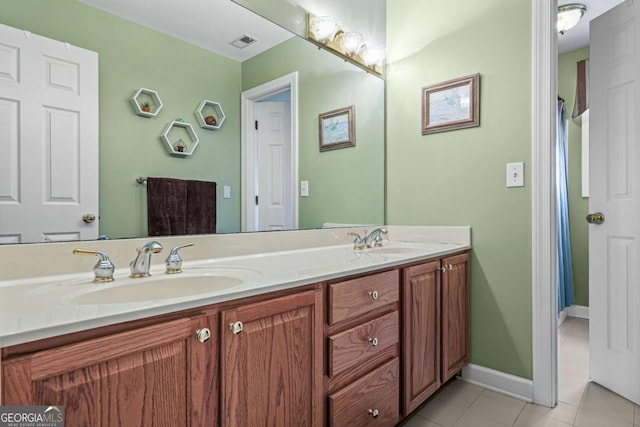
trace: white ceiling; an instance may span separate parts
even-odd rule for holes
[[[89,5],[147,27],[172,36],[189,43],[241,62],[262,52],[294,36],[295,35],[229,0],[78,0]],[[228,43],[246,34],[259,41],[239,50]]]
[[[562,35],[558,34],[558,52],[562,53],[589,46],[589,22],[593,19],[617,5],[625,0],[577,0],[573,1],[561,0],[558,3],[559,6],[573,3],[579,3],[585,5],[587,9],[585,14],[576,27],[572,28]]]
[[[81,2],[166,34],[240,62],[250,58],[294,36],[292,33],[229,0],[78,0]],[[558,52],[562,53],[584,47],[589,45],[589,22],[625,0],[559,0],[559,5],[579,2],[587,7],[587,11],[576,27],[558,36]],[[246,34],[259,41],[240,50],[228,43]]]

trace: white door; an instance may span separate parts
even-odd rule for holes
[[[257,209],[258,227],[259,231],[292,229],[291,205],[292,183],[291,166],[290,103],[286,102],[258,102],[257,106],[258,128],[257,132],[258,148],[257,174],[258,178],[257,188],[258,200]]]
[[[640,121],[640,31],[639,21],[640,4],[631,0],[627,1],[591,22],[590,81],[590,213],[602,212],[605,218],[602,224],[593,223],[589,226],[590,302],[590,375],[592,380],[635,402],[640,403],[640,146],[637,126]]]
[[[34,242],[95,239],[98,233],[98,57],[96,53],[0,24],[0,153],[0,243]],[[85,214],[95,215],[93,223],[82,221]]]

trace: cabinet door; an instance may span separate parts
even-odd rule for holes
[[[317,290],[287,296],[221,311],[221,425],[230,427],[257,426],[319,426],[322,422],[322,335],[323,331],[321,314],[322,292]]]
[[[453,376],[465,366],[469,360],[470,339],[469,322],[469,270],[468,253],[442,258],[443,271],[442,278],[442,381],[445,382]]]
[[[194,417],[194,425],[201,425],[198,420],[212,416],[215,421],[215,399],[205,388],[215,384],[215,377],[205,371],[195,394],[190,392],[190,377],[188,370],[190,365],[199,366],[208,371],[215,358],[215,339],[201,344],[195,337],[192,319],[186,318],[38,352],[3,362],[3,405],[64,405],[65,426],[188,426],[191,419],[191,408],[199,411]],[[193,400],[203,399],[214,404],[207,414],[201,411],[204,405]]]
[[[440,295],[440,264],[437,260],[412,267],[403,270],[403,292],[402,299],[403,321],[403,408],[405,417],[427,399],[441,384],[439,376],[440,358],[440,313],[439,309]]]

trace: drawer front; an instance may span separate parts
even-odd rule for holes
[[[397,345],[399,341],[399,315],[396,311],[370,321],[329,337],[328,341],[329,353],[328,376],[332,377],[339,374],[352,367],[357,366],[369,359],[375,357],[389,347]]]
[[[348,426],[352,427],[365,426],[393,426],[400,420],[399,409],[399,359],[395,358],[357,381],[329,396],[329,414],[331,426]]]
[[[399,298],[399,272],[394,270],[332,284],[328,288],[329,310],[329,324],[334,324],[349,319],[354,318],[377,308],[397,302]]]

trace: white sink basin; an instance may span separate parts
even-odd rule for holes
[[[181,276],[177,275],[170,278],[163,277],[157,278],[146,278],[131,280],[127,284],[112,286],[91,291],[74,296],[69,300],[73,304],[83,305],[90,304],[105,304],[132,303],[151,300],[170,299],[214,292],[228,289],[243,284],[243,280],[235,277],[206,274],[202,275]]]

